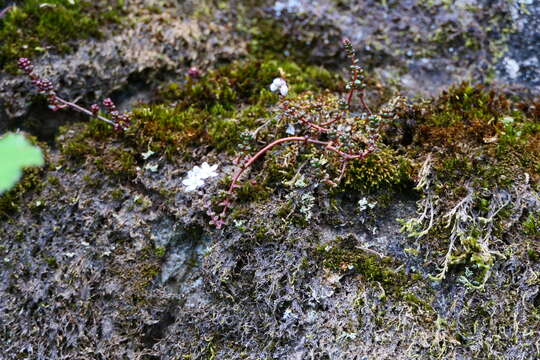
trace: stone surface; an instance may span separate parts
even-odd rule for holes
[[[248,215],[219,231],[207,225],[206,205],[225,177],[232,175],[235,168],[231,155],[193,148],[190,162],[153,157],[139,161],[136,177],[124,181],[102,174],[92,162],[67,162],[54,146],[47,151],[51,168],[43,170],[43,187],[24,195],[20,211],[0,222],[0,359],[412,359],[480,359],[484,358],[527,359],[538,358],[538,333],[540,297],[539,262],[500,253],[491,280],[482,292],[466,287],[455,273],[442,283],[432,282],[428,276],[436,270],[436,261],[423,261],[413,254],[425,250],[420,243],[402,233],[397,219],[414,217],[419,194],[411,188],[391,200],[390,205],[358,210],[359,201],[375,201],[373,195],[349,194],[331,195],[315,185],[276,191],[269,199],[247,206]],[[538,33],[539,5],[532,1],[379,1],[281,0],[258,3],[258,11],[285,28],[292,39],[308,44],[307,61],[337,68],[344,63],[339,39],[348,36],[359,49],[360,58],[384,85],[411,96],[432,96],[460,80],[487,81],[539,94]],[[236,2],[230,1],[231,8],[211,9],[211,17],[195,17],[194,2],[171,2],[162,9],[158,1],[129,1],[131,24],[100,41],[83,41],[76,52],[63,56],[47,54],[35,60],[37,72],[49,75],[65,97],[89,104],[111,94],[125,109],[138,100],[151,98],[156,87],[167,80],[182,76],[193,64],[204,69],[245,56],[250,33],[233,26]],[[31,86],[25,77],[2,74],[0,78],[0,132],[21,127],[58,146],[81,129],[77,123],[55,140],[59,125],[84,120],[73,113],[49,113],[45,106],[31,102]],[[408,280],[397,291],[350,268],[333,271],[321,265],[337,237],[352,237],[357,250],[380,259],[394,258],[391,268]],[[184,193],[181,182],[191,167],[204,161],[219,165],[220,175],[199,192]],[[277,215],[286,199],[301,199],[306,195],[316,199],[306,226],[285,221]],[[522,184],[531,209],[539,206],[527,181]],[[509,254],[520,245],[517,238],[504,240]],[[110,141],[103,150],[124,145]],[[156,173],[144,168],[148,164],[158,167]]]

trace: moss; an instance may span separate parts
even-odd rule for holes
[[[116,188],[110,192],[110,197],[115,201],[119,201],[123,199],[125,195],[125,193],[123,189],[121,188]]]
[[[248,181],[242,184],[240,188],[238,188],[236,192],[238,202],[247,202],[260,201],[268,199],[272,192],[272,189],[261,184],[256,183],[252,183]]]
[[[96,188],[96,189],[100,187],[102,183],[101,179],[98,177],[84,176],[83,179],[87,186],[91,188]]]
[[[64,53],[72,50],[75,46],[73,40],[91,37],[101,37],[100,27],[107,23],[118,21],[122,2],[118,1],[112,5],[108,2],[102,2],[78,1],[72,2],[65,0],[49,0],[45,2],[40,0],[28,0],[12,7],[0,21],[0,37],[3,41],[0,47],[0,68],[13,72],[16,68],[15,60],[20,57],[32,57],[41,52],[47,51],[52,48],[57,52]]]
[[[60,185],[60,181],[58,177],[52,176],[48,176],[47,179],[48,183],[53,186],[55,186],[55,187]]]
[[[527,235],[535,236],[540,234],[540,212],[537,211],[529,214],[522,224],[523,232]]]
[[[148,305],[149,298],[147,295],[149,288],[160,273],[161,269],[160,265],[160,261],[153,246],[149,244],[143,248],[133,257],[129,263],[119,264],[115,263],[111,270],[112,274],[119,277],[124,282],[126,299],[138,307]],[[122,247],[117,247],[116,255],[123,256],[126,250]]]
[[[468,285],[481,288],[487,279],[494,263],[493,250],[487,252],[486,245],[497,247],[494,243],[510,234],[509,220],[515,214],[520,214],[527,205],[515,209],[513,204],[502,206],[501,196],[515,196],[516,186],[527,178],[533,189],[539,178],[538,167],[540,159],[540,138],[538,134],[538,122],[533,116],[503,94],[464,83],[449,90],[427,104],[421,104],[413,111],[417,124],[412,144],[403,149],[407,157],[421,159],[429,164],[428,174],[420,174],[422,199],[419,204],[428,215],[431,207],[435,216],[431,225],[422,224],[427,230],[420,231],[414,224],[415,218],[406,223],[403,229],[408,229],[411,236],[423,237],[432,254],[439,253],[444,260],[441,273],[434,278],[441,281],[445,273],[451,266],[465,274],[458,278]],[[449,252],[449,244],[453,244]],[[497,208],[497,214],[492,213]]]
[[[129,147],[130,143],[130,139],[124,134],[116,132],[107,124],[95,119],[91,119],[87,124],[80,124],[70,127],[63,127],[57,140],[62,145],[61,150],[64,157],[79,164],[88,160],[92,163],[101,171],[111,175],[119,179],[130,179],[136,175],[136,168],[140,159],[133,148]],[[90,186],[98,186],[98,179],[87,179]],[[114,140],[126,142],[123,144],[114,141]],[[103,139],[108,139],[108,142],[103,142]]]
[[[414,142],[421,147],[413,149],[412,156],[417,155],[416,150],[427,153],[437,149],[442,149],[437,154],[435,169],[445,183],[460,186],[465,178],[472,180],[481,187],[490,188],[497,186],[508,186],[515,174],[526,172],[534,176],[540,157],[538,149],[540,144],[539,125],[513,106],[512,102],[503,95],[485,89],[481,86],[472,87],[467,82],[449,90],[422,111],[426,114],[420,119]]]
[[[380,150],[370,155],[364,160],[355,160],[350,164],[342,187],[347,190],[352,189],[359,191],[374,191],[382,188],[387,189],[404,185],[411,184],[411,179],[412,167],[410,162],[407,158],[397,155],[396,151],[388,147],[381,144]]]
[[[188,147],[206,144],[222,151],[235,152],[241,140],[241,134],[248,130],[253,130],[260,126],[259,119],[269,116],[268,107],[278,102],[278,96],[267,89],[274,78],[283,73],[290,85],[290,96],[309,90],[317,90],[321,88],[331,88],[335,89],[341,85],[340,79],[322,68],[311,66],[301,66],[289,61],[267,60],[245,60],[226,65],[208,73],[199,81],[188,79],[186,85],[170,84],[160,92],[160,96],[166,103],[158,105],[144,105],[134,109],[134,125],[131,133],[135,138],[135,143],[142,148],[146,146],[156,152],[161,152],[170,157],[183,153]]]
[[[51,256],[52,257],[45,257],[44,259],[48,266],[52,268],[57,268],[58,266],[57,262],[55,258]]]
[[[353,273],[361,275],[366,282],[379,282],[388,294],[399,295],[402,288],[411,284],[412,278],[401,271],[393,270],[399,266],[396,260],[389,257],[380,257],[375,254],[359,248],[357,239],[353,235],[349,235],[345,237],[338,237],[333,241],[318,248],[316,252],[323,265],[331,270],[346,273]]]
[[[540,251],[533,249],[529,249],[527,252],[528,256],[531,261],[535,263],[540,262]]]
[[[259,54],[267,57],[280,58],[288,57],[294,59],[299,62],[306,62],[308,55],[312,48],[306,43],[290,36],[282,23],[275,19],[269,18],[255,17],[255,25],[249,27],[248,31],[251,36],[251,40],[249,44],[249,52],[252,54]]]
[[[123,179],[128,179],[133,178],[136,174],[136,161],[134,152],[132,149],[112,148],[113,149],[108,149],[106,154],[104,154],[102,158],[98,158],[94,161],[97,168],[118,178]]]
[[[43,170],[37,168],[25,169],[22,179],[17,185],[9,191],[1,195],[0,196],[0,219],[1,219],[13,214],[19,210],[20,203],[26,193],[32,190],[38,191],[43,187],[42,178]]]
[[[165,256],[166,252],[166,248],[162,247],[156,247],[155,249],[155,253],[156,257],[161,258],[163,258]]]
[[[401,296],[404,302],[408,303],[415,306],[416,308],[431,311],[435,311],[432,307],[428,302],[409,292],[402,292]]]
[[[189,79],[184,87],[177,84],[171,84],[162,91],[161,95],[164,100],[175,101],[183,108],[190,106],[209,111],[218,104],[227,110],[234,110],[235,105],[240,103],[269,105],[277,101],[277,95],[271,95],[268,87],[274,78],[281,76],[287,80],[291,95],[310,90],[330,89],[336,90],[342,87],[343,83],[339,76],[333,74],[321,67],[315,66],[303,65],[287,60],[265,59],[250,59],[231,63],[208,73],[199,81]]]
[[[503,117],[502,116],[510,111],[510,102],[504,95],[491,91],[480,85],[474,86],[466,82],[446,90],[433,102],[429,108],[429,112],[426,117],[424,124],[435,126],[443,126],[447,127],[459,123],[473,124],[478,121],[489,124],[494,124]]]

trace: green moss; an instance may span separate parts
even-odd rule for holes
[[[161,258],[163,258],[165,256],[166,252],[166,248],[162,247],[156,247],[155,249],[155,253],[156,257]]]
[[[148,145],[153,151],[161,152],[171,157],[185,151],[186,147],[204,144],[230,152],[236,151],[243,132],[257,128],[260,124],[259,119],[269,116],[268,107],[278,102],[278,96],[267,88],[275,77],[285,74],[290,86],[290,96],[309,90],[318,90],[322,88],[338,88],[341,83],[338,77],[319,67],[299,65],[289,61],[267,60],[244,60],[227,65],[210,72],[198,81],[189,79],[185,85],[171,84],[161,91],[161,96],[167,103],[159,105],[145,105],[134,109],[134,124],[132,133],[136,138],[136,143],[142,146]]]
[[[540,261],[540,251],[539,251],[535,249],[528,249],[527,253],[529,258],[531,261],[536,263]]]
[[[98,177],[84,176],[83,179],[87,186],[93,188],[99,188],[101,185],[101,179]]]
[[[189,79],[183,84],[170,84],[159,93],[164,103],[152,105],[139,105],[132,110],[133,124],[128,131],[122,134],[114,132],[110,126],[94,119],[85,125],[78,125],[63,129],[58,142],[62,144],[62,152],[69,159],[79,162],[91,160],[99,169],[118,177],[129,178],[135,175],[135,167],[141,159],[138,154],[151,150],[172,160],[182,156],[186,161],[191,155],[190,148],[202,145],[231,153],[237,152],[246,135],[259,128],[258,139],[273,132],[266,119],[270,117],[270,107],[278,102],[278,96],[267,88],[275,77],[285,76],[290,84],[290,98],[303,91],[318,91],[322,87],[336,89],[341,86],[340,78],[319,67],[299,65],[289,61],[271,59],[263,61],[250,59],[229,64],[208,73],[199,80]],[[112,144],[116,140],[120,140],[118,144]],[[262,194],[267,192],[256,192]]]
[[[371,191],[383,188],[387,189],[411,183],[410,176],[412,169],[410,161],[406,158],[402,156],[398,156],[394,150],[381,144],[380,150],[370,155],[364,160],[356,160],[350,163],[343,185],[344,189],[353,189],[357,191]]]
[[[122,188],[117,188],[113,190],[110,193],[111,198],[115,201],[119,201],[123,199],[125,195],[125,193]]]
[[[504,96],[493,91],[489,91],[481,86],[473,86],[468,83],[464,83],[452,87],[448,90],[443,92],[441,96],[430,106],[430,111],[426,119],[425,124],[435,126],[450,126],[454,124],[465,122],[471,124],[477,121],[488,124],[494,124],[503,117],[502,116],[510,111],[510,103]]]
[[[236,192],[238,202],[246,202],[261,201],[269,198],[270,194],[273,193],[271,189],[261,184],[255,183],[254,184],[248,181],[242,184],[240,188],[238,188]]]
[[[279,97],[267,89],[275,77],[284,76],[288,82],[291,96],[304,91],[327,89],[336,90],[343,85],[340,78],[321,67],[304,65],[285,60],[265,59],[261,60],[251,59],[231,63],[208,73],[199,81],[189,80],[184,87],[177,84],[171,84],[160,93],[164,100],[175,101],[183,108],[190,106],[209,111],[218,104],[227,110],[234,110],[235,106],[240,103],[267,105],[275,103]]]
[[[134,151],[130,149],[116,148],[109,150],[101,163],[96,160],[96,164],[99,169],[106,172],[110,173],[118,178],[122,178],[126,179],[133,178],[136,174],[136,161]]]
[[[517,203],[520,208],[515,208],[513,204],[502,206],[500,199],[502,193],[516,195],[516,185],[522,183],[525,177],[533,188],[540,177],[537,168],[540,161],[540,137],[538,133],[538,121],[528,110],[522,108],[502,94],[465,83],[452,88],[430,103],[420,105],[415,109],[417,128],[412,144],[403,150],[409,158],[417,158],[429,165],[427,172],[419,173],[422,199],[419,203],[421,213],[430,214],[430,207],[436,215],[431,221],[427,215],[422,224],[415,223],[416,218],[404,223],[404,228],[412,236],[423,238],[431,250],[431,254],[439,253],[442,260],[441,272],[433,279],[442,280],[449,269],[453,268],[464,273],[459,279],[469,286],[477,288],[484,286],[495,260],[493,248],[488,252],[486,244],[492,247],[498,247],[493,244],[511,234],[508,220],[515,214],[520,214],[527,205]]]
[[[136,176],[137,156],[135,150],[129,147],[132,139],[121,133],[114,131],[111,126],[101,121],[92,118],[88,123],[62,128],[60,134],[57,140],[61,145],[61,150],[65,158],[80,163],[89,160],[101,171],[109,174],[120,179],[128,179]],[[97,180],[88,179],[89,185],[97,185]],[[113,143],[111,140],[123,140],[125,144]],[[103,142],[104,139],[108,139],[108,142]],[[141,148],[140,152],[145,151]]]
[[[49,176],[48,175],[47,180],[51,186],[58,186],[60,185],[60,181],[58,177],[53,176]]]
[[[533,212],[535,213],[530,213],[522,224],[523,232],[528,235],[534,236],[535,235],[540,235],[540,212]]]
[[[251,40],[249,44],[249,53],[263,56],[277,58],[284,58],[286,57],[294,59],[299,62],[305,62],[312,48],[306,42],[300,41],[295,38],[290,36],[282,24],[277,19],[256,17],[253,25],[248,25],[248,32],[251,36]]]
[[[48,266],[52,268],[57,268],[58,266],[57,262],[55,258],[51,256],[52,257],[45,257],[44,259]]]
[[[414,306],[419,309],[422,309],[430,311],[435,311],[432,307],[428,302],[409,292],[404,292],[400,295],[405,302],[410,304]]]
[[[99,28],[109,22],[118,20],[122,2],[118,1],[112,5],[108,2],[75,1],[72,3],[67,0],[28,0],[12,7],[0,21],[0,37],[2,41],[0,48],[0,68],[13,72],[16,68],[15,60],[20,57],[32,57],[51,48],[58,52],[64,53],[72,50],[74,46],[73,40],[91,37],[101,37]]]
[[[16,186],[9,191],[1,195],[0,196],[0,219],[4,218],[18,211],[20,206],[20,203],[26,193],[32,190],[36,190],[39,191],[42,187],[42,176],[43,170],[37,168],[25,169],[22,179]]]
[[[402,288],[411,283],[412,278],[405,274],[405,272],[393,270],[399,266],[395,260],[389,257],[380,257],[375,254],[362,249],[357,246],[358,240],[352,235],[344,237],[337,237],[333,242],[320,246],[317,250],[317,254],[324,266],[334,271],[343,272],[352,272],[361,275],[365,281],[372,282],[378,282],[383,286],[386,292],[396,295],[400,294]]]
[[[465,83],[450,89],[423,110],[425,114],[420,120],[415,139],[415,144],[420,146],[420,152],[429,153],[436,147],[444,150],[437,153],[434,167],[443,183],[461,186],[464,180],[471,180],[480,187],[491,188],[498,186],[508,186],[516,174],[526,172],[534,176],[540,159],[539,151],[540,139],[538,122],[527,117],[522,111],[517,109],[504,95],[489,91],[480,86],[473,87]],[[417,156],[418,148],[414,148],[411,156]],[[441,188],[442,191],[448,192],[448,188]]]

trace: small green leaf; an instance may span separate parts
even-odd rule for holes
[[[43,156],[40,147],[33,146],[22,134],[16,134],[10,133],[0,139],[0,194],[8,190],[14,186],[20,178],[22,174],[22,168],[30,166],[40,166],[44,164]]]

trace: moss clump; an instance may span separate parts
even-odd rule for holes
[[[175,101],[183,108],[190,106],[200,109],[211,111],[215,106],[220,105],[227,110],[234,110],[236,105],[240,103],[269,105],[275,103],[278,99],[277,95],[270,95],[268,88],[273,79],[280,76],[285,77],[290,87],[290,94],[293,95],[304,91],[326,89],[337,90],[343,86],[340,78],[321,67],[315,66],[300,65],[294,62],[285,60],[266,59],[260,60],[252,59],[250,60],[238,61],[221,67],[207,74],[199,81],[188,80],[187,84],[183,87],[178,84],[171,84],[160,93],[164,100]],[[265,101],[261,102],[261,96]]]
[[[247,130],[252,130],[261,125],[259,119],[269,116],[268,107],[278,102],[278,96],[268,89],[269,85],[275,77],[285,76],[290,85],[290,96],[309,90],[318,90],[322,88],[337,88],[342,85],[340,79],[322,68],[311,66],[301,66],[289,61],[267,60],[244,60],[227,65],[210,72],[199,81],[188,80],[185,85],[171,84],[161,91],[161,96],[167,103],[158,105],[143,105],[133,110],[135,120],[132,133],[136,138],[136,143],[143,147],[147,146],[153,151],[162,152],[169,156],[176,155],[183,152],[187,147],[204,144],[212,146],[220,150],[234,152],[241,141],[241,134]]]
[[[452,266],[466,273],[459,279],[473,288],[483,287],[488,278],[497,253],[504,253],[502,238],[513,238],[512,229],[523,211],[530,211],[529,207],[518,199],[525,193],[534,194],[538,189],[540,154],[540,136],[538,121],[502,94],[465,83],[452,88],[430,103],[419,105],[415,110],[417,127],[412,144],[404,149],[408,157],[422,160],[424,166],[418,167],[418,189],[422,197],[418,204],[421,217],[404,222],[403,230],[408,231],[410,236],[422,238],[429,242],[432,254],[439,253],[442,259],[438,275],[433,278],[441,281]]]
[[[299,62],[305,62],[312,48],[306,43],[298,40],[294,37],[291,37],[281,23],[274,19],[257,17],[256,21],[256,25],[251,27],[249,31],[251,38],[249,46],[249,51],[253,54],[262,54],[267,57],[280,58],[288,57],[294,59]]]
[[[410,176],[412,172],[412,167],[410,162],[407,158],[397,155],[396,151],[382,144],[380,144],[380,150],[370,155],[364,160],[358,160],[351,162],[345,177],[343,184],[343,189],[352,189],[358,191],[372,191],[384,188],[388,189],[393,187],[397,187],[411,183]]]
[[[362,275],[365,280],[369,282],[377,282],[381,284],[387,292],[398,295],[404,286],[411,283],[413,279],[401,271],[394,271],[400,265],[393,259],[389,257],[381,257],[375,254],[359,248],[357,239],[353,235],[349,235],[345,237],[337,237],[333,242],[320,246],[316,251],[324,266],[334,271],[345,272],[350,272]]]
[[[261,126],[261,120],[269,116],[269,107],[278,101],[278,96],[268,89],[269,85],[275,77],[285,76],[290,84],[290,96],[302,92],[327,87],[335,89],[341,86],[340,79],[322,68],[311,66],[301,66],[289,61],[267,60],[268,61],[246,60],[232,63],[210,72],[198,81],[190,79],[184,84],[170,84],[160,92],[160,96],[165,103],[154,105],[142,105],[133,109],[133,125],[122,137],[122,142],[131,149],[128,154],[117,155],[117,151],[110,151],[106,145],[101,145],[104,138],[116,140],[121,138],[107,124],[94,120],[70,135],[68,129],[64,129],[63,134],[70,137],[61,141],[63,153],[73,160],[81,161],[89,157],[97,159],[98,167],[103,164],[115,174],[123,174],[136,159],[133,155],[151,150],[164,155],[171,159],[183,154],[187,158],[191,154],[187,151],[188,147],[203,145],[212,147],[221,151],[236,152],[242,140],[242,134]],[[123,166],[112,166],[119,163]],[[116,159],[109,160],[111,156]]]
[[[440,126],[446,127],[460,123],[471,124],[478,122],[494,124],[500,119],[502,115],[510,111],[510,102],[504,95],[499,94],[492,90],[486,90],[482,85],[473,86],[465,82],[446,91],[432,103],[430,107],[424,123],[425,125]]]
[[[61,145],[61,150],[67,159],[80,163],[84,161],[88,161],[92,163],[101,171],[109,174],[120,179],[130,179],[136,175],[136,167],[140,159],[133,148],[129,147],[131,139],[126,134],[122,134],[114,131],[111,126],[95,119],[91,119],[88,124],[62,128],[58,141]],[[103,139],[108,139],[115,142],[103,143]],[[125,144],[118,144],[119,140],[125,142]]]
[[[415,157],[422,153],[436,153],[436,160],[434,166],[442,182],[454,187],[463,185],[463,181],[471,180],[481,187],[491,189],[497,186],[508,186],[516,174],[527,172],[538,179],[538,165],[540,161],[540,124],[533,119],[528,118],[519,108],[503,95],[492,91],[488,91],[481,86],[472,87],[468,82],[450,89],[423,110],[425,115],[417,119],[419,124],[414,142],[415,148],[411,148],[409,154]],[[440,189],[446,193],[448,189]]]
[[[33,189],[39,189],[42,181],[41,173],[43,172],[39,169],[28,169],[24,171],[22,179],[14,188],[0,196],[0,218],[3,218],[14,213],[19,210],[19,204],[23,196],[29,191]]]
[[[26,193],[32,190],[40,191],[44,185],[43,182],[44,169],[47,165],[43,168],[29,168],[24,170],[21,180],[10,190],[0,195],[0,219],[4,218],[18,211],[20,202]],[[45,156],[45,162],[48,163],[48,157],[45,144],[39,143],[35,137],[31,136],[27,136],[27,137],[33,145],[38,145],[42,150]],[[49,182],[54,186],[54,180]]]
[[[540,235],[540,212],[537,211],[529,214],[522,224],[523,230],[523,232],[527,235],[535,236]]]
[[[15,60],[20,57],[31,57],[52,47],[59,52],[67,52],[73,50],[74,44],[72,40],[91,37],[101,37],[99,28],[106,23],[118,20],[121,1],[111,6],[109,2],[101,2],[57,0],[27,0],[18,5],[12,6],[0,21],[0,37],[2,41],[0,48],[0,68],[11,72],[16,69]]]
[[[107,148],[106,152],[103,157],[95,157],[94,163],[98,169],[104,172],[109,173],[114,176],[121,179],[128,179],[133,178],[136,174],[136,167],[137,161],[133,150],[121,148]]]

